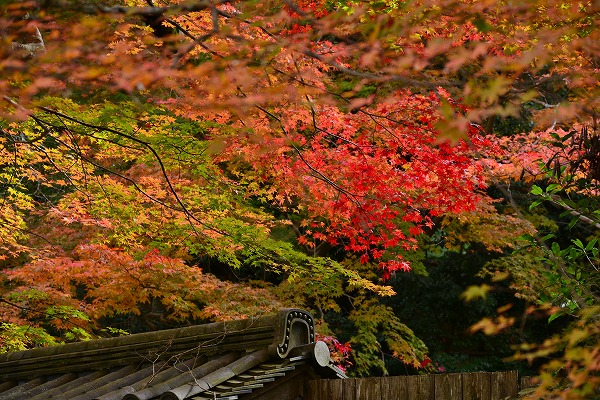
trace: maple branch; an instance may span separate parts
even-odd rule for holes
[[[48,135],[49,134],[49,130],[46,123],[32,114],[28,116],[30,116],[44,131],[41,135],[36,138],[30,139],[23,133],[21,133],[22,139],[23,140],[21,143],[27,144],[34,148],[36,151],[40,151],[45,157],[45,158],[56,171],[64,176],[69,183],[75,187],[76,187],[69,174],[61,169],[54,161],[43,146],[38,146],[35,142]],[[15,162],[16,165],[16,159]]]
[[[53,138],[63,146],[75,152],[81,160],[95,167],[103,170],[128,182],[140,193],[152,201],[168,209],[184,213],[196,235],[201,235],[196,229],[192,221],[194,221],[208,229],[221,235],[233,238],[233,235],[218,229],[201,221],[190,212],[179,197],[168,176],[159,154],[156,151],[149,143],[114,129],[87,123],[65,114],[45,107],[38,107],[42,110],[59,118],[64,118],[64,119],[95,130],[110,132],[138,143],[149,149],[161,167],[161,171],[164,178],[167,181],[170,191],[178,201],[181,208],[174,207],[154,197],[147,193],[138,185],[136,181],[116,171],[110,169],[98,163],[82,154],[81,151],[56,137]],[[279,260],[285,264],[289,261],[281,258],[281,255],[276,253],[272,254],[266,253],[249,238],[243,243],[247,246],[255,249],[257,253],[268,259]],[[10,102],[24,111],[29,116],[42,126],[60,128],[46,122],[36,116],[30,111],[24,108],[11,99],[5,98]],[[96,138],[100,140],[106,140],[103,138],[97,137],[91,134],[83,133],[84,135]],[[49,161],[53,163],[48,154]],[[75,182],[70,182],[76,187]]]
[[[365,145],[361,145],[339,135],[329,132],[329,131],[318,126],[316,119],[316,111],[313,104],[308,95],[306,95],[307,100],[311,111],[311,117],[313,125],[315,132],[321,132],[338,140],[351,145],[355,147],[360,150],[361,150],[361,154],[365,155],[364,154],[361,149],[367,147],[375,147],[373,146]],[[327,141],[330,143],[336,144],[331,141]]]
[[[241,18],[237,15],[232,15],[222,10],[215,8],[217,10],[218,14],[226,18],[230,19],[234,18],[245,23],[249,25],[255,24],[251,21],[247,19],[243,19]],[[270,37],[276,41],[277,37],[272,33],[262,26],[258,25],[257,28]]]
[[[398,142],[400,148],[402,148],[407,154],[411,154],[406,147],[401,144],[401,140],[386,126],[377,120],[378,118],[386,120],[393,123],[417,130],[422,130],[431,133],[436,133],[435,131],[422,127],[418,127],[413,124],[392,118],[388,116],[378,114],[368,111],[361,107],[357,111],[369,117],[376,125],[380,127]],[[306,83],[302,77],[298,78],[276,68],[270,67],[275,71],[305,86],[309,86],[337,97],[348,104],[352,102],[341,94],[334,92],[326,88],[321,88],[317,86]],[[347,139],[334,134],[317,126],[315,118],[316,112],[308,95],[306,96],[311,110],[313,126],[319,131],[355,146],[360,149],[367,146],[361,146]],[[432,171],[425,162],[418,158],[413,158],[414,161],[419,163],[424,166],[427,170]]]
[[[376,74],[369,72],[358,71],[344,66],[334,60],[310,50],[303,50],[302,53],[336,69],[340,72],[345,74],[370,80],[374,82],[399,82],[407,86],[411,86],[428,88],[445,87],[460,87],[461,83],[438,79],[432,82],[418,80],[395,74],[390,75],[382,74]]]
[[[14,144],[21,143],[32,145],[37,150],[41,151],[46,157],[50,163],[58,172],[63,174],[70,181],[71,181],[70,177],[64,172],[60,170],[49,156],[45,149],[39,147],[33,143],[31,143],[24,133],[21,133],[23,140],[22,142],[17,141],[12,138],[12,135],[8,134],[3,128],[0,132],[4,136],[10,139]],[[9,224],[2,220],[2,225],[21,232],[27,235],[34,236],[44,241],[54,249],[56,249],[55,245],[45,237],[36,233],[31,230],[22,228],[15,224]],[[13,170],[7,185],[11,185],[12,181],[16,174],[16,170]],[[18,164],[16,147],[13,152],[14,154],[14,165]],[[2,203],[3,208],[9,197],[3,196]],[[49,203],[49,199],[42,193],[45,200]],[[34,194],[39,194],[39,183],[38,186],[38,190]]]
[[[272,70],[304,86],[312,88],[335,97],[349,105],[351,104],[351,100],[345,97],[342,93],[333,91],[325,87],[320,87],[316,85],[308,83],[301,78],[292,75],[275,67],[269,66]],[[398,139],[392,132],[387,129],[380,123],[375,120],[375,118],[380,118],[406,127],[420,130],[431,133],[436,133],[434,130],[419,126],[400,120],[395,119],[388,116],[378,114],[368,111],[361,107],[356,111],[364,114],[368,116],[379,126],[385,129],[396,139]],[[323,132],[343,140],[345,140],[334,134],[321,130]]]
[[[147,0],[149,6],[145,7],[110,6],[110,7],[99,5],[87,5],[83,7],[83,12],[90,14],[96,14],[100,13],[111,14],[121,14],[129,16],[137,16],[149,18],[155,18],[170,14],[197,12],[207,10],[211,10],[211,14],[213,21],[213,27],[212,31],[199,37],[196,37],[178,23],[170,18],[165,18],[165,21],[180,30],[184,35],[193,40],[189,46],[178,53],[173,62],[175,66],[183,56],[188,53],[197,45],[214,55],[218,55],[214,51],[210,50],[203,42],[210,38],[219,31],[218,24],[218,15],[229,15],[218,10],[216,6],[222,4],[230,2],[226,0],[202,0],[168,6],[154,6],[152,0]]]
[[[86,127],[102,131],[110,132],[127,138],[141,144],[150,150],[160,166],[162,174],[168,185],[171,192],[182,209],[174,207],[154,197],[147,193],[132,179],[108,168],[86,157],[82,154],[78,153],[79,157],[86,162],[109,173],[119,177],[131,183],[138,192],[165,208],[184,213],[195,233],[200,235],[192,222],[192,220],[204,227],[214,232],[224,236],[233,238],[233,235],[212,226],[196,218],[185,206],[179,197],[168,176],[163,163],[155,149],[148,143],[134,137],[110,128],[90,124],[56,111],[43,107],[39,107],[43,110],[49,113],[66,119]],[[263,253],[259,247],[255,245],[251,240],[245,244],[256,249],[257,252],[267,258],[272,258],[267,254]],[[72,147],[57,138],[55,139],[66,147],[76,151]]]
[[[290,146],[292,147],[299,157],[302,162],[314,173],[316,178],[326,183],[331,186],[339,192],[349,197],[353,203],[354,203],[359,207],[361,206],[361,202],[357,199],[357,195],[348,191],[337,184],[330,179],[322,173],[313,167],[304,157],[302,153],[298,147],[292,142],[290,142]],[[256,105],[257,108],[262,111],[270,117],[276,120],[279,124],[281,129],[285,136],[289,137],[288,131],[286,131],[280,118],[275,115],[267,110],[263,107]]]
[[[24,307],[17,304],[11,302],[7,300],[2,297],[0,297],[0,303],[5,303],[13,307],[26,311],[30,311],[32,309],[28,307]]]
[[[290,145],[298,155],[301,161],[315,174],[314,177],[324,182],[332,187],[340,194],[347,196],[353,204],[354,203],[357,207],[357,211],[362,215],[370,222],[372,223],[371,213],[365,211],[361,202],[358,198],[360,196],[350,192],[337,184],[315,168],[305,159],[300,149],[290,140]],[[283,133],[289,138],[289,134],[285,129],[280,118],[258,105],[256,107],[278,122]],[[315,246],[313,250],[314,255],[316,256],[318,251],[317,246]],[[382,237],[381,233],[376,233],[377,236]],[[324,240],[321,244],[327,243]]]
[[[194,42],[176,58],[176,62],[184,55],[219,31],[218,20],[219,15],[229,18],[233,16],[216,8],[217,5],[227,3],[227,0],[205,1],[201,0],[194,2],[162,7],[151,6],[145,7],[135,7],[117,6],[107,7],[98,5],[85,8],[87,12],[100,11],[104,13],[114,13],[134,16],[157,17],[169,13],[181,12],[185,13],[210,10],[213,27],[212,31],[198,38],[192,35],[171,19],[165,20],[180,30]],[[378,82],[400,82],[406,85],[430,88],[441,86],[459,87],[461,83],[447,81],[438,79],[432,82],[418,80],[395,74],[391,75],[377,74],[355,70],[344,66],[334,60],[307,49],[301,51],[301,53],[330,66],[345,74],[368,79]],[[300,15],[307,15],[300,8],[289,0],[284,0],[285,4],[289,6],[292,10]],[[258,28],[276,41],[277,37],[262,26]],[[234,35],[227,35],[228,38],[239,41],[244,39]],[[309,18],[312,25],[317,24],[313,18]],[[250,20],[239,19],[250,24]],[[202,45],[207,51],[211,50]]]
[[[68,127],[66,123],[59,117],[57,117],[63,125],[63,128],[59,127],[54,127],[55,129],[62,130],[70,137],[71,142],[76,149],[76,154],[83,154],[79,145],[75,139],[75,135],[73,135],[71,131]],[[85,188],[88,186],[88,172],[84,165],[85,161],[79,156],[80,164],[80,169],[83,173],[83,179]],[[90,194],[85,192],[84,190],[80,190],[77,185],[74,184],[69,176],[64,172],[62,173],[69,178],[68,180],[73,187],[81,193],[90,201]],[[54,165],[55,165],[54,161],[47,154],[47,159]],[[34,115],[31,117],[38,122],[38,118]],[[75,164],[75,160],[73,164]]]
[[[212,37],[214,33],[218,32],[218,17],[219,13],[216,6],[211,6],[211,12],[213,15],[213,30],[207,34],[197,37],[193,35],[179,23],[170,18],[165,18],[164,21],[172,25],[193,41],[191,44],[177,53],[172,63],[173,66],[177,65],[181,58],[192,50],[197,45],[201,47],[210,53],[216,56],[223,57],[206,46],[203,42]],[[147,0],[147,3],[154,8],[153,0]]]
[[[104,13],[109,14],[121,14],[129,16],[141,16],[156,17],[170,13],[189,13],[202,11],[213,8],[217,5],[229,2],[229,0],[198,0],[194,1],[160,7],[156,6],[136,7],[118,6],[88,5],[83,6],[83,12],[90,14]]]
[[[434,131],[427,129],[415,126],[402,121],[396,120],[389,117],[375,114],[361,109],[360,112],[368,116],[375,124],[381,128],[398,142],[398,147],[402,149],[406,154],[411,156],[413,162],[417,162],[423,166],[427,171],[434,172],[424,161],[419,158],[412,155],[408,148],[403,144],[399,137],[386,126],[377,120],[376,118],[380,118],[385,119],[391,122],[397,123],[406,127],[410,127],[416,130],[422,129],[431,133],[435,133]]]
[[[11,137],[14,136],[10,134],[3,129],[0,128],[0,133],[4,136],[10,139],[13,143],[14,144],[19,143]],[[17,146],[13,146],[13,165],[17,165],[18,163],[18,157]],[[16,179],[17,172],[16,169],[12,169],[14,170],[10,173],[10,178],[7,183],[9,187],[13,182],[13,179],[17,180]],[[8,196],[3,196],[2,201],[2,207],[4,207],[7,200],[8,200]]]
[[[194,42],[184,49],[179,51],[174,58],[172,65],[175,66],[185,54],[187,54],[197,45],[201,47],[208,52],[212,54],[221,58],[224,57],[207,47],[203,42],[208,39],[213,35],[211,34],[207,34],[200,37],[197,37],[193,35],[186,29],[177,22],[170,18],[166,18],[165,21],[180,31]],[[152,5],[152,1],[148,0],[148,3]]]
[[[320,128],[318,125],[316,117],[316,111],[313,102],[308,94],[305,97],[309,106],[311,113],[311,117],[313,125],[315,132],[322,132],[339,140],[352,145],[360,149],[367,146],[362,146],[350,140],[329,132],[330,131]],[[299,75],[300,76],[299,81],[303,86],[308,86],[300,73],[300,69],[297,63],[297,60],[294,60],[294,64]],[[361,154],[365,154],[361,152]]]
[[[190,221],[192,220],[208,229],[225,236],[232,236],[227,233],[211,226],[201,221],[192,214],[185,205],[179,196],[172,183],[168,175],[165,167],[160,156],[150,144],[133,136],[127,134],[108,127],[104,127],[88,123],[69,116],[60,112],[42,106],[39,108],[53,115],[59,116],[77,124],[96,130],[110,132],[138,143],[149,150],[159,165],[162,174],[170,191],[180,208],[176,208],[161,201],[144,192],[137,184],[134,180],[96,163],[81,154],[78,155],[87,162],[110,173],[127,180],[141,193],[150,199],[170,209],[177,211],[183,212]],[[198,234],[193,224],[191,224],[194,231]],[[63,142],[64,145],[68,145]]]
[[[17,230],[27,235],[31,235],[36,237],[44,241],[49,245],[51,246],[53,250],[57,250],[57,247],[45,237],[34,232],[28,229],[26,229],[22,228],[15,224],[11,224],[7,223],[4,221],[0,221],[0,225],[1,224],[6,227]],[[2,202],[4,203],[5,198]]]
[[[160,157],[156,151],[149,143],[130,135],[108,127],[104,127],[88,123],[69,116],[58,111],[53,110],[47,107],[43,106],[39,108],[47,112],[83,126],[97,130],[110,132],[133,141],[147,148],[152,154],[160,166],[162,174],[180,206],[187,212],[187,209],[181,201],[176,193],[168,176],[165,168]]]
[[[314,22],[314,18],[303,10],[296,4],[292,2],[289,0],[283,0],[284,3],[293,11],[303,17],[309,18],[310,22]]]
[[[209,39],[213,36],[214,32],[211,32],[196,38],[192,35],[190,35],[193,41],[193,42],[186,46],[184,49],[180,50],[174,58],[172,65],[175,66],[178,64],[182,57],[192,51],[196,45],[200,46],[212,54],[217,55],[218,54],[209,49],[203,42]]]
[[[132,184],[136,190],[146,197],[152,201],[157,203],[166,208],[176,211],[181,211],[181,210],[166,203],[154,197],[146,192],[138,185],[136,181],[118,172],[108,168],[79,153],[78,152],[78,157],[82,160],[91,165],[118,177]],[[69,149],[77,152],[77,150],[69,145],[69,144],[57,138],[55,138],[56,141],[64,146]]]

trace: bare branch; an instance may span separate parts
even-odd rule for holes
[[[584,222],[600,230],[600,222],[596,221],[580,212],[567,205],[558,195],[552,195],[551,198],[553,204],[560,206],[564,208],[569,211],[572,216],[578,217],[580,221]]]
[[[199,0],[191,2],[187,2],[180,4],[176,4],[169,6],[158,7],[156,6],[138,7],[116,6],[89,5],[83,7],[83,11],[89,14],[96,14],[100,13],[111,14],[122,14],[130,16],[140,16],[157,17],[165,14],[182,13],[188,13],[202,11],[213,8],[217,5],[227,3],[227,0]]]
[[[310,50],[304,50],[302,53],[332,67],[345,74],[352,76],[368,79],[377,82],[399,82],[405,85],[409,86],[431,88],[442,87],[446,86],[457,87],[461,85],[460,83],[437,79],[434,81],[424,81],[418,80],[395,74],[376,74],[369,72],[359,71],[343,66],[334,60]]]

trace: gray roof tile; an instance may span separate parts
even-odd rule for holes
[[[304,310],[286,309],[274,315],[242,320],[208,324],[63,345],[4,354],[0,354],[0,400],[47,399],[92,400],[180,400],[199,399],[243,400],[244,396],[268,385],[276,385],[278,380],[293,372],[298,366],[309,365],[314,348],[322,352],[322,345],[314,347],[314,318]],[[314,360],[316,369],[322,368],[323,361]],[[329,374],[337,374],[333,366],[328,366]]]

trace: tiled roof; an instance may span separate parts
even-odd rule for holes
[[[274,315],[257,318],[194,326],[106,339],[94,340],[4,354],[0,354],[0,400],[47,399],[92,400],[131,400],[236,399],[255,398],[258,393],[300,374],[309,374],[313,377],[343,377],[343,373],[331,364],[328,347],[322,342],[315,342],[313,317],[306,311],[295,309],[285,309]]]

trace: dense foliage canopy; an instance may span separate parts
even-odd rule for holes
[[[312,310],[337,357],[357,375],[389,373],[397,362],[412,370],[442,370],[454,363],[444,339],[427,333],[436,328],[431,316],[410,312],[419,302],[460,304],[437,315],[437,322],[466,324],[455,335],[473,324],[472,331],[503,332],[520,359],[535,360],[551,355],[552,361],[541,366],[543,381],[536,397],[557,391],[577,399],[599,390],[598,269],[600,142],[597,129],[600,57],[597,2],[548,0],[322,1],[33,0],[0,4],[0,316],[0,348],[4,351],[184,324],[257,315],[288,305]],[[530,327],[539,316],[550,320],[546,334]],[[476,312],[461,315],[460,305]],[[442,286],[434,295],[426,288]]]

